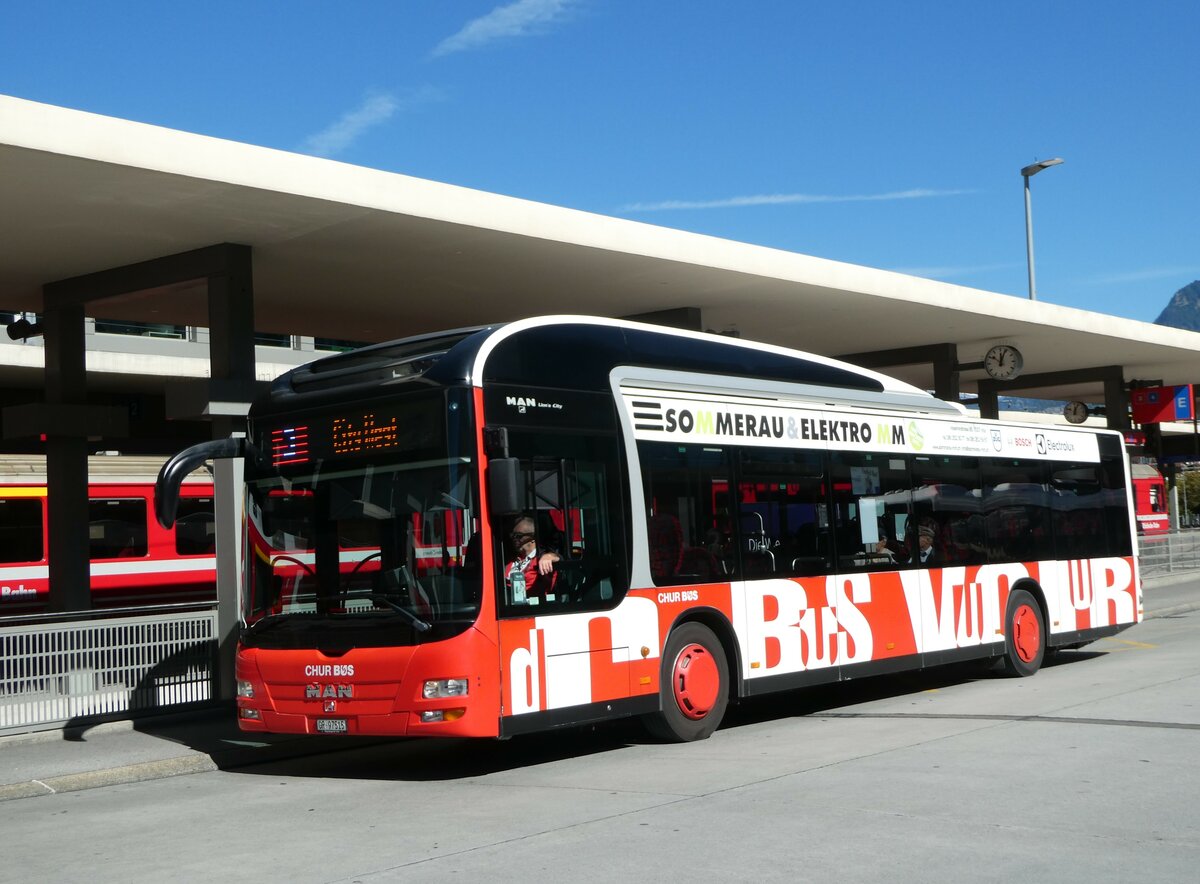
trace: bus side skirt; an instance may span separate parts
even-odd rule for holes
[[[581,725],[651,713],[659,710],[659,698],[657,694],[607,701],[500,718],[500,738]]]

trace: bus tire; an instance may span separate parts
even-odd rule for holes
[[[1010,593],[1005,616],[1005,652],[1003,660],[1004,670],[1007,675],[1015,677],[1027,677],[1036,673],[1043,662],[1046,652],[1046,634],[1044,617],[1037,601],[1029,591],[1018,589]]]
[[[664,651],[660,675],[660,692],[661,710],[645,717],[644,721],[651,734],[659,739],[670,742],[686,742],[708,738],[720,724],[727,706],[729,690],[729,669],[722,645],[710,629],[700,623],[685,623],[670,634]]]

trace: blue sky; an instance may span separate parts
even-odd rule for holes
[[[592,211],[1026,297],[1027,293],[1021,166],[1053,156],[1066,161],[1032,180],[1038,299],[1152,322],[1177,289],[1200,277],[1200,50],[1200,2],[1062,2],[1036,5],[988,2],[712,0],[413,0],[389,2],[113,2],[10,4],[0,29],[0,93]]]

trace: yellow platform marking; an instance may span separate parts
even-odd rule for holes
[[[1103,641],[1116,643],[1128,646],[1117,650],[1146,649],[1156,649],[1158,645],[1130,640],[1107,637]]]

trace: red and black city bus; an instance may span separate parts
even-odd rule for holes
[[[715,730],[729,701],[762,693],[976,658],[993,658],[1015,676],[1036,673],[1047,652],[1114,634],[1142,618],[1128,462],[1117,432],[1004,424],[968,417],[963,408],[871,371],[805,353],[729,338],[589,317],[541,317],[502,325],[421,336],[325,358],[281,376],[250,411],[248,439],[196,445],[163,468],[160,519],[169,525],[174,478],[208,456],[245,456],[246,505],[242,629],[237,655],[238,717],[249,731],[499,737],[634,714],[668,740],[704,739]],[[532,521],[538,549],[554,552],[552,583],[533,594],[512,578],[513,526]]]

